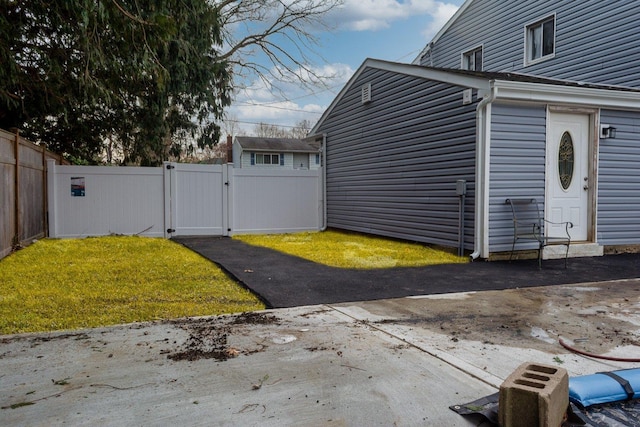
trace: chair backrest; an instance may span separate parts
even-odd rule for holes
[[[536,232],[543,235],[543,216],[539,204],[535,198],[512,198],[506,199],[505,203],[510,205],[512,212],[514,224],[514,232],[517,236],[519,234],[530,233],[535,229]]]

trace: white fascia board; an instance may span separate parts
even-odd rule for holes
[[[564,104],[631,110],[640,110],[640,92],[570,86],[557,85],[538,83],[496,80],[492,83],[498,90],[498,99],[506,100]]]
[[[392,62],[373,59],[368,59],[366,62],[370,68],[376,68],[400,74],[422,78],[429,80],[433,80],[463,87],[489,91],[491,88],[490,79],[483,77],[479,77],[467,75],[441,69],[436,69],[418,65]]]
[[[295,154],[313,154],[318,152],[318,150],[308,151],[310,150],[304,150],[282,149],[265,149],[259,148],[261,149],[253,148],[248,148],[244,151],[249,151],[257,153],[272,153]]]
[[[436,34],[432,39],[426,46],[412,62],[412,64],[419,64],[421,59],[455,22],[458,18],[471,4],[475,0],[466,0],[458,9],[454,14]]]

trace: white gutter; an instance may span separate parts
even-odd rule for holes
[[[613,88],[597,88],[574,86],[569,86],[527,82],[497,80],[492,82],[492,86],[499,89],[501,99],[506,99],[514,101],[524,101],[548,104],[564,104],[593,105],[603,108],[610,108],[636,110],[640,109],[640,92],[631,90],[617,90]]]
[[[327,219],[327,192],[326,179],[327,175],[326,154],[326,133],[322,133],[322,142],[320,151],[321,155],[322,167],[322,190],[323,212],[323,224],[320,231],[324,231],[328,228]]]
[[[490,159],[489,154],[491,106],[491,103],[497,98],[497,90],[492,81],[490,94],[482,99],[478,104],[476,110],[476,175],[475,214],[474,251],[470,256],[472,261],[485,254],[488,250],[487,232],[488,222],[488,203],[487,199],[489,190],[488,172]]]
[[[326,165],[326,142],[327,136],[326,132],[321,134],[309,134],[304,140],[311,141],[309,140],[317,141],[319,137],[323,137],[319,151],[321,158],[321,173],[322,177],[321,180],[322,206],[322,223],[319,229],[320,231],[324,231],[328,228],[327,219],[327,195],[326,182],[327,178]]]

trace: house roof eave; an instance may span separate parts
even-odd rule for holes
[[[480,94],[489,93],[495,86],[499,99],[582,105],[595,105],[601,107],[632,109],[640,109],[640,90],[632,88],[582,83],[513,73],[487,72],[479,72],[455,69],[436,68],[410,64],[392,62],[370,58],[365,60],[329,106],[309,133],[310,135],[317,134],[332,111],[367,68],[373,68],[410,76],[438,81],[466,88],[477,89]]]
[[[247,151],[259,153],[300,153],[307,154],[314,153],[318,153],[321,149],[307,150],[284,149],[255,148],[243,148],[243,151]]]
[[[575,85],[566,85],[504,80],[493,80],[492,84],[497,90],[497,99],[516,101],[596,106],[600,108],[612,108],[632,110],[640,110],[640,91],[611,87],[582,87]]]
[[[324,122],[330,113],[344,96],[358,78],[367,67],[367,62],[370,59],[366,59],[355,72],[349,80],[344,86],[341,90],[336,96],[331,103],[325,110],[319,119],[314,126],[309,132],[308,135],[319,134],[318,130]]]
[[[242,151],[268,152],[277,153],[287,152],[296,153],[316,153],[319,149],[319,144],[305,139],[279,138],[254,137],[246,136],[237,136],[233,144],[237,144]]]
[[[413,64],[399,63],[376,59],[367,58],[361,65],[325,111],[316,124],[309,132],[310,135],[319,133],[319,129],[331,112],[355,83],[366,68],[373,68],[405,75],[444,82],[463,87],[485,90],[490,90],[490,79],[486,77],[462,73],[454,73],[450,70],[433,68]]]

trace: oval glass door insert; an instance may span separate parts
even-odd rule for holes
[[[565,191],[570,187],[572,181],[574,169],[574,161],[575,157],[574,150],[574,145],[571,136],[566,130],[561,138],[558,157],[558,167],[560,184]]]

